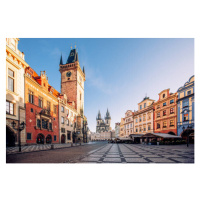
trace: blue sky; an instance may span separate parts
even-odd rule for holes
[[[89,127],[91,131],[96,131],[96,115],[100,109],[102,116],[104,116],[108,107],[112,118],[111,125],[113,129],[116,122],[120,122],[122,116],[123,117],[127,109],[134,110],[138,109],[138,104],[146,95],[152,99],[158,100],[158,93],[165,89],[170,88],[170,92],[176,92],[194,73],[194,39],[188,39],[124,39],[95,39],[65,38],[51,39],[39,38],[35,39],[21,38],[19,42],[19,49],[25,53],[25,60],[39,75],[41,71],[46,70],[49,82],[52,86],[60,92],[60,79],[59,64],[61,52],[63,57],[63,62],[66,62],[72,45],[74,49],[75,43],[78,50],[80,67],[85,67],[86,74],[85,91],[85,114],[88,119]]]

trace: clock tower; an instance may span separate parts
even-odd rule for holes
[[[60,68],[59,70],[61,74],[61,93],[67,95],[67,101],[72,104],[75,103],[75,108],[77,111],[79,115],[84,116],[84,90],[85,74],[84,66],[82,70],[79,64],[78,55],[78,53],[76,49],[71,49],[70,53],[67,60],[66,64],[63,64],[62,58],[62,54],[60,60]]]

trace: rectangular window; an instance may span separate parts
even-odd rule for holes
[[[140,123],[142,121],[140,116],[139,121]]]
[[[27,140],[31,140],[31,133],[27,133]]]
[[[142,128],[140,127],[139,129],[141,133],[142,129]]]
[[[170,104],[174,103],[174,99],[172,99],[171,101],[170,99]]]
[[[144,108],[146,108],[146,103],[144,103]]]
[[[49,129],[52,130],[52,123],[49,123]]]
[[[40,128],[41,128],[41,123],[40,119],[37,119],[37,127]]]
[[[148,130],[151,130],[151,126],[149,124],[148,126]]]
[[[65,113],[64,112],[64,108],[65,107],[61,106],[61,112]]]
[[[138,122],[138,118],[136,118],[136,124]]]
[[[163,111],[163,116],[166,116],[166,110]]]
[[[143,115],[143,121],[146,121],[146,115]]]
[[[188,114],[184,114],[184,121],[188,121]]]
[[[161,117],[160,116],[160,112],[158,113],[157,114],[157,118]]]
[[[142,105],[140,105],[140,111],[142,109]]]
[[[42,120],[42,128],[44,129],[48,129],[48,121],[43,119]]]
[[[29,90],[29,94],[28,92],[29,98],[29,102],[33,104],[34,104],[34,96],[33,92]]]
[[[189,105],[189,101],[187,100],[185,101],[183,101],[183,108],[186,107],[190,106]]]
[[[136,132],[138,132],[138,129],[136,127]]]
[[[166,128],[167,126],[167,122],[165,120],[163,123],[163,128]]]
[[[39,97],[38,101],[40,109],[41,108],[43,108],[43,98],[41,97]]]
[[[64,117],[61,117],[61,123],[64,124]]]
[[[170,108],[170,114],[173,114],[174,112],[174,108]]]
[[[14,104],[10,102],[6,101],[6,114],[14,115]]]
[[[132,124],[130,124],[131,129],[132,128]]]
[[[144,131],[146,131],[146,128],[144,128]]]
[[[158,122],[157,124],[157,129],[161,128],[160,127],[160,124]]]
[[[50,103],[51,102],[47,101],[47,110],[50,111]]]
[[[54,141],[58,140],[57,139],[57,138],[54,134]]]
[[[157,109],[161,108],[160,107],[160,105],[157,105]]]
[[[163,106],[166,106],[166,101],[164,104],[163,102]]]
[[[170,120],[170,126],[174,126],[174,120]]]
[[[70,140],[71,140],[71,132],[69,131],[67,131],[67,139]]]
[[[14,79],[13,79],[10,77],[8,77],[8,89],[13,92],[14,92]]]
[[[14,92],[14,71],[13,71],[9,69],[8,70],[8,89],[13,92]]]
[[[64,133],[65,133],[65,128],[61,128],[61,132]]]
[[[187,92],[187,95],[190,95],[191,94],[191,90]]]
[[[69,120],[67,118],[67,124],[69,127]]]
[[[57,112],[57,107],[58,106],[54,105],[54,114],[58,113]]]

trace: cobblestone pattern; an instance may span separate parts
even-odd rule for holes
[[[179,145],[173,146],[175,145],[167,146],[153,146],[143,145],[123,144],[106,144],[106,145],[95,150],[89,153],[80,159],[71,161],[71,162],[76,163],[194,163],[194,146],[190,146],[190,148],[187,148],[186,145]]]
[[[36,151],[49,150],[51,149],[51,144],[43,144],[45,145],[41,144],[42,145],[37,144],[39,145],[35,145],[23,146],[22,145],[21,150],[22,154],[24,152],[32,152]],[[19,147],[17,146],[15,147],[7,147],[6,150],[6,154],[12,154],[19,153]],[[71,143],[67,143],[69,144],[52,144],[54,145],[54,149],[64,148],[71,147]],[[78,142],[77,144],[73,144],[73,146],[80,146],[80,145]],[[82,143],[81,143],[81,145],[87,145]],[[89,144],[91,143],[86,143]]]

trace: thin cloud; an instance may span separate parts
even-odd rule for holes
[[[116,92],[116,89],[115,88],[111,88],[111,86],[105,82],[105,81],[102,76],[96,74],[99,74],[92,69],[88,67],[87,68],[86,75],[87,79],[89,82],[89,84],[103,92],[103,93],[111,95],[109,94],[113,94],[111,93]]]

